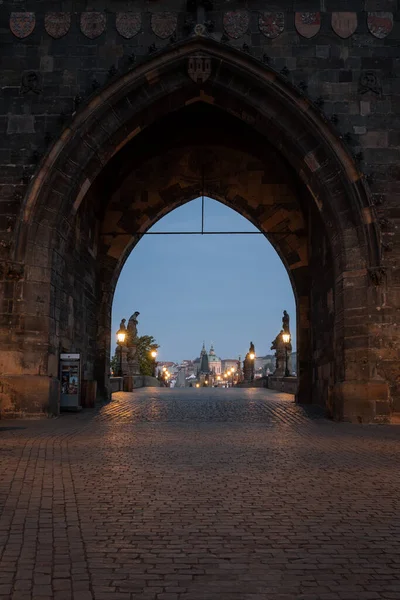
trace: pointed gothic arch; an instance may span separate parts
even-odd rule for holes
[[[375,215],[361,173],[330,125],[308,100],[272,70],[240,52],[211,40],[197,37],[164,50],[107,86],[83,105],[44,158],[26,194],[15,239],[14,259],[25,265],[24,292],[32,314],[40,312],[40,319],[24,322],[26,342],[16,349],[17,359],[26,363],[25,373],[57,379],[58,353],[63,349],[79,349],[85,357],[88,378],[96,378],[102,390],[108,388],[106,371],[112,296],[120,270],[140,235],[165,213],[201,194],[201,174],[205,157],[212,157],[205,181],[207,195],[226,203],[256,224],[272,241],[288,270],[297,299],[300,384],[298,400],[324,403],[335,418],[370,420],[388,414],[387,382],[377,379],[371,347],[371,323],[364,321],[374,298],[367,273],[380,267],[380,240]],[[194,56],[200,66],[205,59],[209,68],[194,81],[187,69]],[[77,285],[86,297],[79,299]]]

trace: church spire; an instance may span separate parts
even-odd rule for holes
[[[202,352],[200,364],[200,373],[203,374],[208,374],[209,372],[209,364],[207,352],[205,351],[204,353]]]

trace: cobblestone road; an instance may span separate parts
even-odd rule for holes
[[[361,426],[325,421],[317,411],[306,411],[290,402],[290,397],[263,390],[146,390],[130,394],[116,394],[113,401],[97,411],[38,422],[2,421],[0,427],[0,600],[120,600],[400,600],[400,430],[398,426]]]

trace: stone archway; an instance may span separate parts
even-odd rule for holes
[[[112,294],[121,268],[139,236],[163,214],[200,194],[200,157],[213,152],[218,170],[206,180],[206,193],[228,204],[255,223],[271,240],[286,265],[294,287],[298,309],[300,389],[299,400],[324,403],[335,418],[357,420],[385,419],[390,412],[387,382],[377,377],[371,340],[376,310],[368,273],[380,270],[379,238],[374,213],[357,168],[327,124],[306,99],[293,90],[277,74],[236,51],[218,43],[196,38],[163,52],[110,85],[77,113],[42,163],[25,199],[15,243],[15,260],[25,265],[24,295],[25,299],[24,341],[15,348],[14,359],[23,380],[21,390],[31,375],[42,376],[42,390],[37,399],[36,409],[47,406],[52,392],[52,381],[57,379],[59,350],[81,350],[86,366],[85,378],[96,378],[103,389],[107,387],[106,368]],[[9,393],[9,405],[17,403],[17,394]],[[193,81],[193,56],[199,71]]]

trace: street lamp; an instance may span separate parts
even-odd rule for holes
[[[164,374],[164,379],[166,387],[169,387],[169,380],[171,376],[171,374],[168,369],[165,369]]]
[[[153,348],[150,353],[153,362],[152,367],[152,376],[155,377],[156,373],[156,364],[157,350],[154,348]]]
[[[282,337],[285,347],[285,377],[289,377],[290,375],[288,367],[288,348],[290,341],[290,334],[288,333],[284,333],[283,332]]]
[[[255,366],[254,365],[256,356],[253,343],[251,341],[250,346],[249,353],[248,355],[251,362],[251,382],[255,381],[254,380],[254,370]]]
[[[233,366],[230,370],[231,378],[231,385],[233,388],[234,382],[234,376],[235,370]]]
[[[117,341],[120,351],[120,357],[119,376],[121,377],[123,376],[122,369],[122,347],[125,341],[126,335],[126,330],[120,328],[117,332]]]

